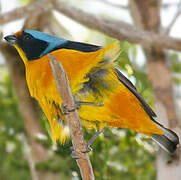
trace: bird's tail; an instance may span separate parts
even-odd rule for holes
[[[165,133],[163,134],[152,134],[152,139],[161,147],[165,150],[170,153],[174,153],[177,148],[177,146],[179,143],[179,139],[176,133],[172,131],[171,130],[166,128],[154,120],[153,120],[158,127]]]

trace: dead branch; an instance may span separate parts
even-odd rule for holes
[[[53,55],[48,55],[53,72],[58,90],[63,102],[67,109],[76,109],[73,111],[69,112],[66,116],[67,121],[69,126],[72,140],[73,147],[78,158],[77,161],[83,180],[94,180],[94,176],[90,160],[88,154],[86,153],[87,149],[83,138],[83,134],[79,119],[78,112],[75,107],[74,99],[72,94],[67,76],[63,68],[62,64],[58,61],[56,59]]]

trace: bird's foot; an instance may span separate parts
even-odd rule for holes
[[[71,157],[74,159],[79,159],[79,158],[76,154],[76,152],[73,147],[73,146],[69,148],[72,150]],[[88,153],[92,151],[92,148],[90,146],[86,145],[86,150],[81,153]]]
[[[87,143],[86,146],[86,150],[83,152],[81,153],[87,153],[92,152],[91,144],[92,144],[97,137],[98,136],[103,132],[105,132],[103,131],[107,128],[105,127],[99,131],[96,132]],[[75,151],[73,147],[71,147],[72,153],[71,154],[72,158],[77,159],[79,159],[79,157],[77,156]]]
[[[98,106],[99,107],[104,105],[102,104],[97,104],[90,102],[86,102],[78,101],[76,102],[75,103],[75,107],[71,108],[72,109],[67,108],[67,106],[63,104],[61,106],[62,110],[62,114],[69,114],[67,113],[72,112],[80,108],[82,104],[83,105],[87,105]]]
[[[68,107],[67,109],[67,106],[63,104],[61,106],[62,110],[62,114],[65,114],[63,115],[70,113],[70,112],[74,112],[76,110],[80,108],[80,105],[75,104],[75,107],[69,109]]]
[[[86,150],[87,148],[86,153],[92,152],[93,149],[92,149],[90,145],[86,144]]]

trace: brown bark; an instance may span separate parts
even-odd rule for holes
[[[162,47],[157,47],[153,46],[149,49],[145,50],[146,57],[148,62],[148,78],[152,84],[154,95],[155,104],[156,110],[158,117],[158,121],[159,121],[166,126],[171,128],[176,131],[180,138],[180,130],[178,127],[178,120],[176,114],[174,101],[173,90],[173,81],[170,68],[167,64],[164,52]],[[160,1],[152,0],[143,1],[139,0],[131,1],[130,6],[132,16],[137,26],[152,32],[159,33],[161,28],[160,25]],[[178,148],[177,153],[173,158],[169,156],[162,151],[159,152],[157,156],[157,180],[163,180],[169,179],[176,180],[180,179],[181,175],[181,171],[179,169],[181,166],[180,148]]]
[[[164,107],[166,111],[166,116],[168,120],[168,122],[163,123],[167,125],[171,128],[174,128],[178,126],[178,120],[176,116],[174,100],[173,95],[173,90],[172,85],[173,87],[173,82],[171,74],[171,72],[165,61],[162,60],[164,59],[159,59],[157,56],[156,61],[153,60],[148,62],[148,77],[152,85],[154,93],[155,99],[155,103],[162,104]]]
[[[94,180],[94,176],[90,160],[87,152],[87,148],[84,141],[82,129],[77,109],[76,108],[73,95],[71,91],[68,78],[65,71],[64,70],[62,64],[56,60],[56,59],[53,55],[49,55],[49,59],[51,65],[58,90],[64,104],[68,110],[72,110],[66,115],[66,117],[70,130],[70,132],[72,140],[73,148],[78,159],[76,160],[80,170],[81,174],[83,180]]]

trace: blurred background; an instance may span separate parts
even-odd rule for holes
[[[0,45],[0,179],[3,180],[49,180],[53,179],[70,180],[77,180],[81,179],[78,167],[75,161],[71,157],[71,141],[67,141],[64,146],[59,145],[55,146],[52,145],[46,118],[39,107],[36,101],[29,96],[25,80],[24,71],[24,65],[14,49],[3,40],[4,36],[11,34],[23,29],[33,29],[42,31],[71,40],[85,42],[103,46],[107,45],[114,41],[116,36],[103,26],[102,31],[93,23],[90,22],[91,16],[100,17],[100,23],[103,19],[107,19],[112,22],[112,27],[120,21],[131,24],[130,28],[135,27],[155,33],[164,35],[163,39],[168,36],[176,37],[180,41],[181,35],[180,31],[181,27],[181,0],[149,0],[145,1],[137,0],[70,0],[60,1],[61,9],[59,10],[54,7],[55,0],[0,0],[0,34],[1,38]],[[133,83],[140,93],[156,112],[158,116],[157,120],[176,131],[179,135],[180,131],[179,125],[181,117],[181,53],[178,51],[179,47],[167,49],[153,45],[149,47],[142,47],[143,43],[138,40],[134,40],[134,34],[128,34],[133,40],[120,37],[122,49],[119,59],[118,65],[121,70]],[[177,180],[181,179],[181,159],[179,153],[176,157],[171,157],[162,151],[148,138],[142,135],[126,129],[112,129],[110,128],[97,138],[92,146],[93,151],[89,153],[96,179],[97,180],[166,180],[168,179]],[[85,140],[88,140],[96,131],[84,130]],[[89,13],[89,18],[76,16],[77,12]],[[119,31],[120,26],[115,26],[115,30]],[[82,26],[81,22],[81,18],[85,18]],[[32,10],[26,9],[31,6]]]

